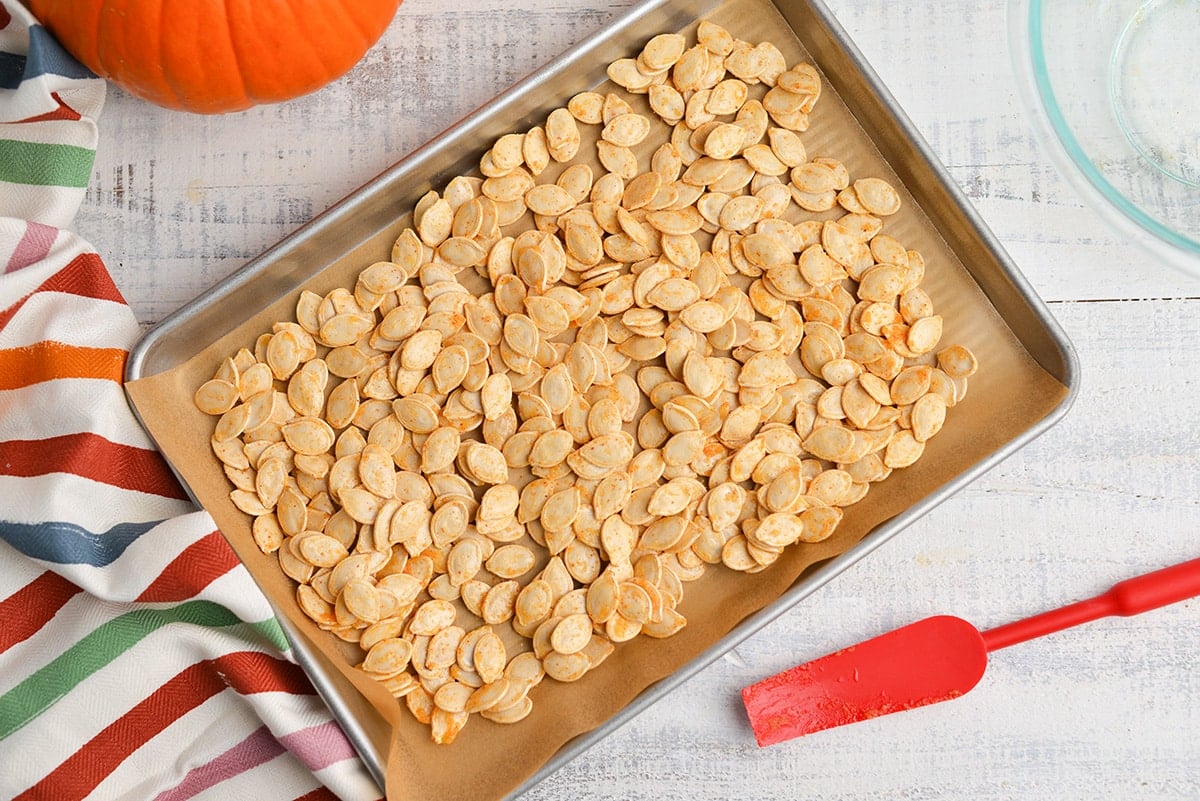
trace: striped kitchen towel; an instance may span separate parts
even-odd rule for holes
[[[186,799],[377,799],[380,795],[347,740],[295,662],[271,609],[208,516],[194,508],[126,404],[121,384],[125,359],[140,329],[96,252],[66,229],[80,204],[93,162],[105,85],[72,60],[19,4],[0,0],[0,799],[182,801]]]

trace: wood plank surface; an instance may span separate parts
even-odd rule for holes
[[[538,801],[577,799],[968,799],[1200,799],[1200,602],[1193,601],[1136,618],[1100,622],[997,653],[981,686],[955,702],[823,733],[764,751],[755,747],[738,700],[738,689],[772,673],[933,613],[954,613],[987,627],[1100,591],[1121,578],[1200,555],[1200,418],[1196,416],[1200,331],[1200,282],[1157,263],[1111,230],[1058,175],[1033,135],[1014,89],[1005,4],[828,0],[840,20],[1067,331],[1079,351],[1084,381],[1077,402],[1065,420],[530,793]],[[380,44],[343,81],[292,103],[212,119],[163,112],[112,89],[101,124],[101,147],[77,230],[97,246],[142,323],[154,323],[563,49],[596,32],[631,3],[627,0],[407,0]]]

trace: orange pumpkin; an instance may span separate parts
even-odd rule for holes
[[[284,101],[318,89],[349,71],[384,32],[402,0],[131,0],[25,0],[31,11],[79,61],[101,76],[144,99],[164,107],[202,113],[219,113],[244,109],[256,104]]]

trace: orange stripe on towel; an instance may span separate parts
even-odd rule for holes
[[[51,341],[43,341],[27,347],[0,350],[0,390],[12,390],[56,379],[75,378],[108,379],[120,384],[123,380],[124,368],[127,352],[117,348],[90,348],[73,346]]]

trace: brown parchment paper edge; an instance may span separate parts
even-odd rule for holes
[[[275,558],[259,552],[250,535],[249,520],[229,502],[227,481],[208,447],[213,421],[194,409],[189,401],[196,387],[210,376],[221,358],[250,343],[276,320],[292,319],[293,294],[273,304],[173,370],[131,382],[125,387],[153,438],[215,521],[264,593],[305,639],[337,668],[340,687],[360,724],[376,742],[392,740],[387,769],[388,799],[500,798],[522,783],[572,738],[606,722],[648,686],[674,672],[719,641],[740,622],[781,596],[809,566],[844,552],[879,525],[907,509],[1032,427],[1059,405],[1069,390],[1035,363],[906,191],[904,209],[886,222],[885,231],[924,253],[930,268],[924,285],[946,321],[946,342],[963,342],[976,351],[982,366],[965,401],[951,410],[946,425],[918,464],[873,487],[866,500],[850,509],[835,536],[822,543],[792,548],[769,570],[749,576],[719,568],[686,587],[682,610],[690,624],[671,640],[640,639],[621,645],[605,664],[572,685],[546,681],[533,691],[534,713],[519,725],[504,727],[475,717],[452,747],[433,746],[426,727],[417,725],[379,685],[348,666],[358,658],[354,650],[317,628],[294,604],[294,584],[279,571]],[[840,100],[828,89],[813,117],[813,130],[804,136],[811,155],[835,155],[845,162],[854,176],[877,175],[899,183]],[[759,0],[733,0],[707,16],[750,41],[771,39],[793,63],[805,53],[776,11]],[[394,229],[363,243],[307,285],[318,293],[345,284],[364,266],[383,257],[405,220],[399,219]]]

